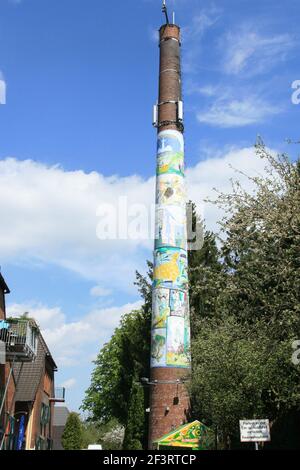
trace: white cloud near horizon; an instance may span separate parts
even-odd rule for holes
[[[65,171],[57,165],[51,167],[29,160],[21,161],[10,158],[0,161],[0,199],[5,202],[0,209],[3,226],[0,232],[0,255],[2,262],[51,263],[77,273],[86,279],[108,288],[118,285],[121,290],[128,291],[135,290],[130,285],[130,279],[134,279],[135,269],[140,268],[138,248],[144,249],[149,246],[149,241],[123,240],[98,240],[96,233],[97,225],[100,219],[96,214],[98,206],[107,204],[117,208],[120,196],[126,197],[130,206],[140,201],[150,208],[154,195],[154,178],[145,180],[135,175],[126,178],[114,176],[106,178],[97,172],[87,173],[80,171]],[[126,262],[124,262],[124,253],[126,253]]]
[[[0,207],[1,226],[0,237],[0,256],[2,263],[21,264],[32,266],[55,265],[66,269],[79,275],[83,278],[96,284],[90,295],[103,296],[112,290],[134,293],[135,270],[144,271],[146,258],[151,258],[153,243],[152,232],[139,239],[127,239],[99,240],[96,235],[96,228],[100,218],[96,216],[99,205],[105,204],[114,209],[120,207],[120,200],[127,198],[129,211],[141,210],[141,221],[147,223],[153,216],[153,209],[155,194],[155,177],[145,179],[136,175],[125,177],[105,177],[98,172],[66,171],[57,165],[51,167],[29,160],[23,161],[10,158],[0,161],[0,200],[4,202]],[[213,153],[207,158],[187,170],[187,184],[190,198],[197,204],[199,212],[203,213],[208,229],[217,230],[217,216],[213,207],[204,204],[203,200],[213,194],[213,186],[224,192],[230,189],[230,178],[234,176],[234,171],[230,168],[230,164],[246,173],[263,172],[264,162],[255,156],[252,148],[230,150],[215,157]],[[244,184],[249,184],[244,177]],[[120,208],[121,216],[125,215]]]
[[[86,363],[88,357],[88,364],[90,357],[92,348],[98,351],[111,336],[114,329],[118,326],[121,316],[134,310],[138,309],[141,305],[141,300],[123,305],[106,308],[95,308],[76,321],[70,321],[60,307],[56,307],[52,308],[37,302],[29,302],[10,304],[7,305],[7,316],[17,317],[26,312],[37,321],[46,342],[59,368],[71,366],[75,367]]]

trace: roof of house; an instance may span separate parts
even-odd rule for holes
[[[14,371],[15,379],[17,382],[17,387],[15,400],[23,402],[34,402],[36,394],[42,377],[45,372],[46,361],[48,360],[53,370],[57,370],[57,367],[54,361],[47,345],[40,332],[38,336],[37,355],[33,362],[25,363],[16,363],[14,366]]]
[[[47,360],[49,361],[54,371],[57,371],[57,366],[48,347],[48,346],[43,337],[40,331],[39,335],[39,339],[41,342],[43,346]]]
[[[67,407],[65,406],[55,406],[54,408],[53,425],[56,426],[65,426],[67,420],[70,413]]]
[[[6,294],[10,293],[10,291],[1,273],[0,274],[0,286],[4,293]]]

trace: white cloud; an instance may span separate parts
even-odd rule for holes
[[[194,81],[192,80],[188,80],[186,84],[186,94],[190,95],[195,94],[204,95],[202,96],[209,97],[213,97],[221,94],[222,92],[222,97],[224,93],[224,89],[220,89],[220,88],[221,87],[210,84],[205,85],[201,85],[201,86]]]
[[[158,44],[159,38],[159,33],[158,29],[157,29],[150,27],[149,29],[148,27],[149,36],[150,40],[155,43]]]
[[[6,203],[1,205],[0,214],[2,225],[0,236],[0,246],[5,246],[7,251],[3,250],[2,255],[18,260],[23,251],[34,258],[42,253],[42,262],[60,264],[60,257],[64,257],[77,272],[77,263],[82,265],[83,276],[95,262],[103,263],[103,276],[108,271],[112,271],[116,277],[115,284],[123,283],[123,287],[132,282],[127,273],[133,273],[136,267],[145,263],[145,253],[137,241],[133,251],[134,261],[124,249],[124,243],[117,241],[99,257],[100,247],[92,241],[89,232],[82,226],[86,224],[94,231],[94,211],[89,210],[86,199],[97,202],[99,191],[106,190],[106,197],[110,194],[113,202],[117,190],[130,192],[130,185],[125,184],[122,178],[104,178],[98,174],[87,175],[82,172],[66,172],[59,168],[50,168],[30,161],[24,162],[7,160],[0,163],[0,199]],[[140,307],[141,301],[130,303],[125,305],[94,308],[79,319],[72,321],[58,306],[52,307],[36,302],[27,302],[8,305],[7,315],[18,316],[26,312],[35,318],[59,367],[76,366],[89,363],[92,354],[110,338],[122,315]],[[215,198],[214,187],[228,193],[231,188],[230,178],[237,176],[246,189],[251,190],[252,186],[247,178],[235,172],[234,167],[251,176],[264,173],[264,162],[255,155],[253,148],[227,150],[226,155],[212,155],[187,171],[187,183],[189,190],[189,197],[197,204],[199,211],[205,218],[207,229],[218,230],[217,221],[223,215],[216,206],[204,203],[205,198]],[[146,204],[154,198],[153,182],[132,176],[135,186],[135,197]],[[94,295],[109,295],[102,282],[91,290]],[[70,201],[70,193],[74,194],[74,205]],[[58,186],[61,191],[58,198]],[[151,250],[148,254],[151,259]]]
[[[2,260],[32,263],[50,263],[64,267],[106,288],[117,287],[122,290],[134,290],[132,285],[136,268],[142,269],[139,249],[145,249],[153,245],[147,240],[99,240],[96,235],[96,229],[100,218],[95,215],[99,204],[109,204],[117,208],[120,195],[127,197],[129,206],[142,201],[149,209],[154,197],[154,177],[146,180],[134,175],[127,178],[114,176],[106,178],[95,172],[87,174],[81,171],[67,172],[57,166],[50,167],[31,161],[20,161],[13,159],[0,160],[0,200],[5,202],[0,208],[3,228],[0,232],[0,256]]]
[[[112,294],[112,290],[110,289],[106,289],[100,286],[95,286],[90,290],[90,294],[94,297],[104,297],[108,296]]]
[[[204,203],[205,199],[215,200],[216,196],[215,188],[219,191],[226,193],[231,193],[231,180],[235,179],[239,180],[243,187],[250,192],[254,189],[252,182],[244,175],[255,176],[265,174],[265,167],[266,163],[256,155],[253,147],[240,149],[234,148],[222,155],[218,152],[214,158],[213,155],[205,160],[198,163],[195,167],[188,170],[187,175],[187,182],[189,190],[189,198],[195,202],[200,210],[205,221],[206,227],[210,230],[217,232],[219,231],[218,221],[224,216],[223,212],[215,205],[210,203]]]
[[[214,61],[213,67],[231,77],[223,77],[218,85],[208,83],[199,85],[195,79],[187,81],[187,93],[191,95],[201,95],[211,100],[211,104],[203,107],[201,111],[197,113],[198,122],[220,127],[240,127],[263,122],[268,118],[280,113],[284,107],[270,98],[271,94],[272,83],[254,84],[244,80],[259,74],[267,73],[272,67],[285,61],[296,43],[292,35],[288,33],[276,34],[262,33],[258,30],[258,26],[249,23],[245,23],[221,36],[217,44],[222,61],[217,65]],[[192,56],[190,61],[188,52],[188,66],[186,71],[194,72],[199,61],[195,55],[195,51],[199,51],[200,45],[198,40],[192,47]],[[214,53],[214,43],[211,46]],[[211,60],[208,65],[212,67]],[[214,24],[213,19],[210,26]]]
[[[182,66],[185,73],[193,73],[197,71],[199,62],[199,54],[201,53],[202,45],[202,39],[206,32],[216,24],[220,17],[221,9],[213,7],[201,9],[193,18],[189,25],[181,28],[183,44],[188,42],[188,48],[183,48],[182,57]]]
[[[68,379],[61,383],[60,386],[61,387],[66,388],[64,389],[68,390],[72,388],[76,385],[77,381],[75,378],[72,378]]]
[[[26,265],[49,264],[63,267],[80,275],[102,287],[92,290],[91,295],[106,295],[111,290],[136,292],[133,283],[136,269],[143,270],[146,258],[151,259],[153,243],[152,239],[142,240],[99,240],[96,236],[96,227],[97,223],[96,210],[99,203],[108,203],[116,207],[120,196],[127,196],[130,204],[141,203],[149,215],[151,211],[155,195],[154,178],[144,179],[135,175],[127,178],[114,176],[106,178],[95,172],[88,174],[81,171],[65,171],[59,167],[51,167],[31,161],[20,161],[13,159],[0,160],[0,198],[3,202],[0,207],[1,230],[0,235],[0,257],[3,263],[26,263]],[[228,181],[224,175],[233,175],[233,170],[228,171],[228,165],[232,160],[235,166],[245,172],[252,171],[254,167],[261,168],[261,161],[253,155],[253,149],[231,151],[216,159],[212,153],[196,166],[188,170],[188,186],[191,197],[200,202],[196,196],[203,193],[203,188],[208,189],[216,185],[221,191],[228,187]],[[215,226],[214,213],[206,210],[207,226]],[[60,320],[61,312],[57,310],[51,314],[53,318]],[[234,124],[238,117],[237,113],[230,119]],[[212,172],[204,174],[204,170],[209,165]]]
[[[2,73],[0,69],[0,105],[2,105],[6,104],[6,83],[4,79],[3,73]]]
[[[240,127],[262,122],[269,117],[278,114],[283,110],[280,107],[267,102],[262,98],[254,96],[250,96],[240,99],[227,99],[221,98],[216,100],[209,109],[202,112],[201,111],[197,113],[197,118],[199,122],[215,126],[227,128],[232,127]]]
[[[230,32],[225,35],[220,43],[220,47],[223,59],[222,67],[224,72],[228,74],[238,74],[243,72],[249,76],[261,73],[267,73],[274,65],[284,61],[295,43],[291,35],[287,33],[267,36],[257,32],[255,26],[243,25],[235,32]]]
[[[194,15],[189,25],[182,28],[182,34],[183,40],[190,41],[195,40],[193,39],[199,40],[206,32],[210,28],[219,20],[221,13],[221,9],[212,6],[209,8],[204,8],[199,11],[196,15]]]
[[[59,368],[65,366],[77,366],[90,360],[91,349],[94,345],[97,350],[109,339],[114,329],[118,326],[121,316],[141,306],[141,301],[140,301],[119,306],[95,309],[89,312],[78,321],[68,321],[65,315],[59,307],[51,308],[40,303],[32,302],[13,304],[7,306],[7,316],[21,316],[26,310],[31,317],[35,318],[39,326],[47,344]]]

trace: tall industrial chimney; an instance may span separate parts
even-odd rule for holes
[[[149,448],[153,448],[153,442],[186,422],[189,409],[189,399],[185,383],[190,371],[190,325],[188,292],[187,253],[186,195],[184,167],[183,109],[181,79],[180,28],[174,24],[170,24],[165,2],[162,7],[166,17],[166,23],[160,28],[159,35],[160,59],[159,86],[159,98],[153,113],[153,125],[158,128],[157,145],[156,209],[153,292],[152,309],[151,373],[150,382],[151,389],[150,398]]]

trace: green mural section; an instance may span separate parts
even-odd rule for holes
[[[183,425],[177,429],[155,441],[156,446],[158,450],[166,449],[182,448],[196,450],[210,450],[214,448],[214,442],[215,438],[213,430],[212,430],[199,421],[194,421],[194,422]]]
[[[158,156],[157,175],[168,174],[176,174],[184,177],[184,153],[181,151],[174,153],[170,152],[164,153]]]

